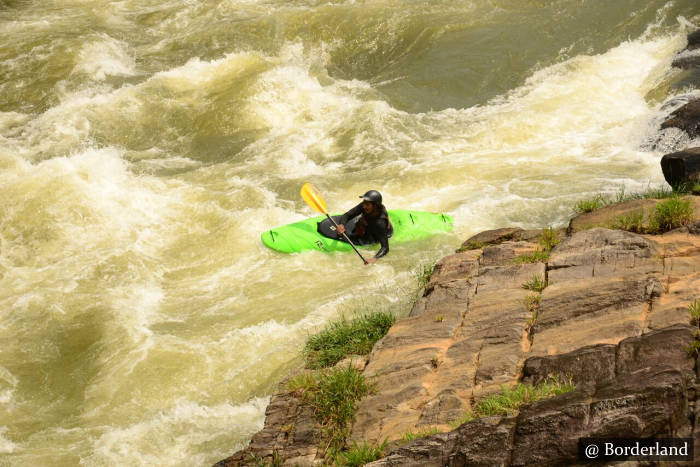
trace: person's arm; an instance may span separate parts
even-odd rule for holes
[[[338,223],[341,224],[345,224],[345,223],[361,214],[362,214],[362,203],[359,204],[352,208],[344,214],[343,214]]]
[[[345,224],[350,220],[356,217],[362,213],[362,202],[356,206],[348,211],[344,214],[343,214],[338,222],[338,234],[341,235],[345,232],[345,228],[344,224]]]

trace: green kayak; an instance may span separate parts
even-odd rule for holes
[[[284,253],[295,253],[313,250],[318,250],[326,252],[345,251],[352,251],[350,244],[337,238],[331,223],[325,216],[318,216],[306,220],[282,226],[263,232],[261,236],[262,242],[268,247]],[[452,231],[453,219],[449,214],[402,210],[389,210],[388,212],[393,230],[390,237],[390,244],[396,242],[402,242],[424,238],[440,232]],[[345,226],[351,232],[354,219]],[[336,221],[342,216],[334,214],[333,217]]]

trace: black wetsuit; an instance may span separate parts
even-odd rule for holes
[[[379,242],[381,247],[374,258],[379,258],[385,255],[389,252],[389,245],[388,240],[390,225],[388,214],[386,208],[382,205],[379,206],[379,216],[373,217],[365,214],[361,203],[348,211],[343,215],[338,223],[344,225],[351,219],[361,216],[357,222],[353,231],[345,233],[354,241],[359,240],[365,244]]]

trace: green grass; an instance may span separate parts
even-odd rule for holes
[[[449,426],[453,429],[457,428],[465,423],[471,422],[477,418],[474,413],[475,412],[469,411],[467,411],[462,417],[456,420],[449,422]]]
[[[700,182],[696,183],[691,187],[690,192],[691,193],[694,195],[700,195]]]
[[[368,445],[366,441],[361,444],[355,443],[346,451],[340,453],[336,459],[339,466],[358,467],[379,459],[382,457],[387,446],[387,441],[385,441],[379,445]]]
[[[360,315],[350,321],[342,317],[338,321],[332,322],[320,332],[309,337],[304,349],[304,353],[307,367],[316,369],[332,366],[349,355],[365,355],[370,353],[375,343],[384,336],[395,321],[395,317],[392,313],[384,311],[379,311]]]
[[[422,429],[415,432],[411,431],[406,432],[401,436],[401,440],[405,442],[412,441],[416,439],[422,438],[441,432],[440,428],[434,427],[430,427]]]
[[[481,242],[475,241],[471,241],[467,243],[460,246],[461,247],[456,250],[456,252],[462,252],[472,250],[480,249],[484,248],[485,244]]]
[[[514,260],[514,264],[521,264],[530,263],[545,262],[549,259],[550,253],[549,251],[542,250],[538,250],[532,253],[528,253],[517,256]]]
[[[316,384],[316,377],[314,373],[310,372],[306,372],[298,375],[292,378],[286,383],[286,387],[289,391],[296,392],[302,394],[313,389]]]
[[[418,281],[419,287],[424,287],[429,281],[434,271],[435,265],[436,264],[424,263],[419,265],[419,267],[414,271],[414,275]]]
[[[541,262],[545,262],[549,259],[550,253],[553,247],[560,243],[557,233],[550,227],[543,230],[538,240],[539,247],[535,252],[523,254],[518,256],[514,259],[514,264],[520,264]]]
[[[462,418],[451,423],[452,426],[458,426],[478,418],[490,416],[504,416],[519,411],[522,406],[559,395],[573,391],[575,386],[571,380],[559,381],[559,378],[551,378],[538,385],[526,385],[521,383],[509,388],[501,385],[502,393],[491,395],[482,400],[475,406],[473,410],[466,413]]]
[[[575,212],[580,213],[586,213],[594,211],[603,207],[609,204],[604,196],[600,194],[594,195],[594,197],[577,201],[574,208]]]
[[[523,302],[524,306],[530,315],[530,316],[526,321],[527,328],[531,328],[534,324],[538,314],[541,297],[540,295],[531,294],[526,296]]]
[[[300,382],[293,379],[287,383],[287,389],[298,391],[303,401],[309,404],[313,407],[315,417],[319,421],[325,438],[328,442],[326,451],[334,458],[343,447],[349,432],[349,425],[353,419],[357,408],[357,403],[373,390],[361,372],[351,366],[347,368],[337,368],[310,373],[311,378],[304,376]]]
[[[691,318],[691,323],[700,326],[700,299],[696,299],[690,304],[689,304],[688,308]]]
[[[537,292],[541,292],[546,286],[544,278],[537,276],[533,276],[527,283],[522,284],[522,288],[528,290],[536,291]]]
[[[616,194],[596,194],[591,197],[577,201],[573,209],[577,214],[591,212],[604,207],[614,204],[618,204],[632,200],[643,199],[664,199],[675,195],[680,192],[667,188],[663,185],[655,188],[650,186],[644,191],[630,194],[626,193],[623,186]]]
[[[615,229],[628,231],[636,233],[643,233],[645,229],[644,228],[643,223],[644,215],[642,211],[638,211],[633,213],[629,215],[622,215],[617,217],[611,221],[610,226],[611,229]]]
[[[548,227],[550,228],[543,229],[541,236],[540,234],[539,243],[541,247],[542,247],[544,251],[550,251],[555,246],[560,243],[560,241],[556,233],[552,227]]]
[[[694,218],[693,211],[690,200],[682,200],[677,196],[673,196],[666,200],[657,204],[655,210],[650,216],[648,229],[650,233],[662,233],[692,223]]]

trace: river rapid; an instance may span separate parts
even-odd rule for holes
[[[635,191],[663,184],[658,152],[647,143],[657,131],[663,101],[686,92],[679,71],[670,67],[673,54],[686,45],[685,35],[700,25],[700,7],[696,0],[344,0],[120,0],[0,0],[0,279],[0,466],[209,465],[241,448],[263,424],[265,407],[277,383],[302,361],[299,354],[308,334],[341,315],[381,308],[407,314],[421,268],[452,251],[469,235],[488,228],[562,226],[577,199],[599,192]],[[305,180],[318,186],[332,212],[349,210],[369,188],[382,191],[387,207],[445,212],[455,216],[455,232],[415,243],[392,245],[389,256],[366,268],[353,253],[280,255],[260,243],[263,230],[315,215],[298,194]]]

